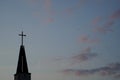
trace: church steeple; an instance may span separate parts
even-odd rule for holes
[[[16,74],[13,76],[15,77],[14,80],[31,80],[31,73],[29,73],[28,68],[27,61],[26,57],[25,50],[23,43],[23,36],[27,36],[23,34],[23,30],[21,34],[18,35],[22,37],[21,38],[22,43],[20,47],[19,55],[17,67]]]
[[[23,36],[27,36],[23,34],[23,30],[21,34],[18,35],[21,36],[21,43],[22,43],[20,47],[19,56],[18,62],[17,69],[16,73],[28,73],[28,69],[27,62],[26,58],[25,51],[23,43]]]
[[[28,69],[26,57],[25,52],[24,46],[22,45],[20,46],[19,57],[18,62],[17,69],[16,73],[28,73]]]

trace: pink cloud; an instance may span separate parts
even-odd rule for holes
[[[74,9],[72,8],[67,8],[64,10],[64,14],[65,13],[68,15],[72,14]]]
[[[66,74],[69,75],[82,76],[84,76],[89,75],[89,71],[87,70],[81,70],[69,69],[64,69],[66,70],[62,70],[61,72],[66,75]],[[91,73],[92,73],[92,72],[91,71]]]
[[[51,13],[51,8],[52,4],[51,0],[44,0],[44,2],[45,8],[48,13]]]
[[[90,75],[97,74],[101,76],[113,76],[115,78],[120,78],[120,63],[113,63],[111,64],[115,67],[112,67],[109,65],[102,67],[94,69],[68,69],[62,70],[62,74],[63,72],[66,76],[66,74],[69,75],[82,76],[89,76]]]
[[[94,32],[97,32],[105,34],[108,32],[113,32],[113,29],[108,28],[104,27],[96,27],[94,30]]]
[[[45,4],[46,8],[47,8],[51,7],[51,0],[45,0]]]
[[[76,64],[90,60],[96,57],[97,55],[97,53],[92,52],[92,51],[91,47],[88,47],[82,50],[82,51],[75,55],[75,54],[69,57],[57,57],[52,60],[57,61],[62,61],[63,60],[64,61],[65,60],[69,62],[71,66],[72,65]]]
[[[105,70],[100,70],[99,73],[101,76],[108,76],[113,74],[113,72]]]
[[[62,70],[62,74],[63,72],[66,76],[66,74],[69,75],[82,76],[87,76],[91,74],[91,75],[95,72],[87,70],[82,70],[70,69],[64,69],[66,70]]]
[[[120,68],[120,63],[112,63],[107,65],[112,69],[115,69],[113,68],[118,69]]]
[[[94,39],[90,39],[90,37],[86,35],[82,35],[79,39],[79,42],[84,43],[99,43],[100,41],[98,38]]]
[[[63,12],[64,13],[68,15],[70,15],[74,13],[74,11],[75,11],[81,7],[81,6],[87,2],[87,0],[79,0],[76,4],[75,6],[67,8],[64,9]]]
[[[106,22],[103,26],[99,27],[101,26],[95,28],[94,31],[97,32],[105,34],[109,32],[113,32],[112,26],[113,28],[114,22],[113,21],[110,21]]]
[[[72,59],[74,63],[79,62],[86,61],[91,59],[97,56],[97,54],[92,52],[91,49],[91,47],[87,47],[89,48],[86,48],[82,51],[80,51],[82,52],[77,55],[71,57],[71,59]]]
[[[83,48],[82,53],[87,53],[91,52],[91,47],[88,47],[84,49]]]
[[[95,25],[96,25],[100,22],[102,18],[99,16],[96,17],[96,18],[92,20],[92,24]]]
[[[110,15],[104,24],[100,26],[97,25],[96,24],[98,24],[99,20],[100,22],[100,17],[98,17],[94,20],[93,20],[92,24],[95,24],[96,25],[96,27],[95,25],[94,31],[97,32],[105,34],[109,32],[113,32],[113,28],[114,26],[113,25],[115,24],[115,20],[119,18],[120,18],[120,9],[114,12],[114,13]]]
[[[45,20],[45,24],[48,24],[54,22],[54,18],[48,18]]]
[[[89,37],[86,35],[82,35],[80,38],[80,42],[88,42],[89,41]]]
[[[115,19],[120,18],[120,9],[116,11],[110,16],[111,19]]]
[[[113,26],[112,25],[114,24],[114,21],[110,21],[106,23],[104,27],[108,28]]]

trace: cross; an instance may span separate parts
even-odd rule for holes
[[[21,36],[21,41],[23,46],[23,37],[27,35],[23,34],[23,30],[21,34],[18,35]]]

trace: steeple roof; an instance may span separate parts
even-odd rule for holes
[[[21,45],[20,47],[19,56],[17,68],[16,74],[19,73],[29,73],[28,70],[27,61],[25,51],[24,45]]]

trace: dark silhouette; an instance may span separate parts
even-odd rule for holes
[[[16,74],[14,76],[14,80],[31,80],[31,73],[29,73],[28,69],[26,56],[25,51],[25,49],[23,43],[23,36],[27,36],[23,34],[23,31],[21,35],[20,33],[19,36],[21,36],[21,41],[22,39],[19,53],[18,65],[17,66]]]

